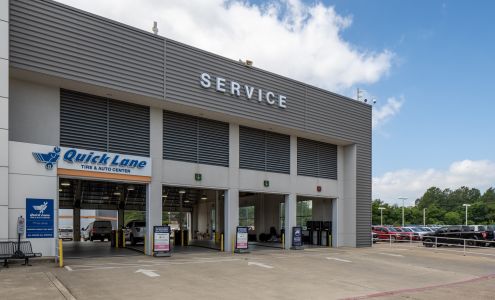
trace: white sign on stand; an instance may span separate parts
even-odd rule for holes
[[[170,256],[170,226],[154,226],[153,229],[153,251],[155,256]]]

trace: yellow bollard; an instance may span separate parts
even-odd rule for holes
[[[282,234],[282,249],[285,249],[285,234]]]
[[[115,235],[115,248],[119,248],[118,243],[118,230],[116,230]]]
[[[59,239],[59,267],[64,267],[63,256],[63,250],[62,239]]]
[[[181,246],[184,247],[184,230],[181,230]]]
[[[223,252],[224,252],[224,236],[222,233],[220,237],[221,241],[220,246],[221,247],[220,251]]]
[[[122,241],[122,247],[125,248],[126,248],[126,244],[125,233],[123,230]]]
[[[328,234],[328,243],[329,247],[332,247],[332,235],[330,234]]]

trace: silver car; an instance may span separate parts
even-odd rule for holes
[[[146,229],[146,225],[144,221],[133,220],[133,221],[128,222],[126,226],[125,227],[125,237],[126,241],[130,241],[131,245],[136,245],[136,243],[145,241],[144,240],[145,233]]]

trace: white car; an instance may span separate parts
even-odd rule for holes
[[[146,226],[145,221],[132,220],[134,221],[129,221],[125,227],[125,239],[126,241],[130,241],[131,245],[136,245],[136,243],[140,242],[144,242],[144,238],[146,229]]]
[[[58,230],[58,238],[64,240],[73,240],[73,227],[71,226],[61,226]]]

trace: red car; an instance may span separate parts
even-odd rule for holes
[[[398,232],[395,228],[391,227],[381,226],[372,226],[372,231],[378,234],[379,241],[380,240],[392,240],[392,242],[398,240],[402,240],[406,238],[402,236],[400,232]]]
[[[418,233],[413,231],[412,229],[403,227],[395,227],[396,230],[402,234],[403,239],[408,240],[418,241],[422,239],[421,238]]]

